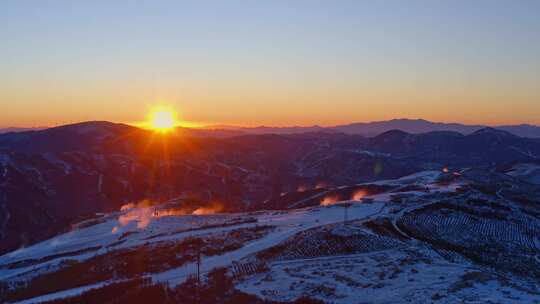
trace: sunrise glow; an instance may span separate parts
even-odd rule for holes
[[[169,108],[159,107],[152,110],[149,117],[148,123],[148,127],[156,131],[163,132],[168,132],[179,124],[176,119],[176,115],[175,111]]]

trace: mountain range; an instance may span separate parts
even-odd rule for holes
[[[292,134],[314,132],[339,132],[347,134],[356,134],[366,136],[375,136],[384,132],[396,129],[415,134],[436,131],[450,131],[457,132],[467,135],[484,128],[489,127],[485,125],[471,125],[456,123],[448,123],[434,122],[422,119],[394,119],[390,120],[354,123],[327,127],[317,126],[303,126],[281,127],[262,126],[256,127],[247,127],[227,125],[212,125],[200,128],[177,128],[196,136],[229,137],[244,135],[271,134]],[[540,127],[535,125],[525,124],[507,125],[493,126],[493,128],[509,132],[520,137],[536,138],[540,138]],[[34,131],[46,129],[45,127],[39,127],[37,128],[6,128],[0,129],[0,133]]]
[[[367,136],[374,136],[390,130],[398,129],[410,133],[423,133],[435,131],[452,131],[461,133],[467,135],[489,126],[481,125],[470,125],[455,123],[449,123],[433,122],[422,119],[391,119],[393,120],[355,123],[328,127],[315,126],[301,127],[303,126],[287,127],[268,127],[264,126],[258,127],[239,127],[222,125],[210,126],[205,129],[235,131],[244,134],[267,134],[271,133],[278,134],[288,134],[312,132],[340,132],[348,134],[357,134]],[[504,125],[492,127],[501,130],[506,131],[518,136],[533,138],[540,138],[540,127],[534,125],[524,124],[518,125]]]
[[[176,198],[188,199],[199,204],[221,203],[226,211],[256,210],[263,203],[299,189],[313,189],[322,187],[348,185],[381,179],[396,178],[423,170],[450,168],[458,169],[474,166],[489,166],[514,162],[535,162],[540,156],[540,141],[521,137],[499,129],[484,128],[467,135],[451,131],[438,131],[414,134],[399,130],[390,130],[373,137],[335,132],[321,132],[227,136],[220,138],[201,134],[199,130],[181,129],[166,135],[126,125],[107,122],[87,122],[42,130],[0,134],[0,210],[0,252],[5,252],[21,246],[31,244],[69,228],[72,223],[99,212],[108,212],[117,210],[126,203],[148,200],[157,203]]]

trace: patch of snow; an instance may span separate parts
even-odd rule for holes
[[[208,272],[215,268],[231,265],[233,261],[237,261],[249,255],[271,247],[283,241],[297,233],[314,227],[343,221],[343,210],[337,206],[333,206],[302,209],[294,211],[269,216],[267,215],[259,218],[259,223],[264,224],[277,225],[276,229],[261,239],[251,242],[239,249],[222,255],[203,258],[201,265],[201,271],[204,273]],[[189,276],[194,274],[196,270],[194,262],[178,268],[169,270],[161,273],[151,275],[152,280],[156,282],[167,282],[171,285],[174,286],[182,282]],[[349,219],[361,219],[369,217],[379,213],[385,204],[377,203],[371,204],[355,204],[349,208]]]
[[[270,272],[254,275],[236,285],[241,290],[268,300],[290,302],[302,296],[308,296],[332,303],[400,303],[404,302],[415,303],[487,303],[488,299],[495,303],[534,303],[535,296],[508,286],[501,286],[499,282],[493,278],[486,282],[473,282],[469,288],[455,288],[466,272],[483,272],[469,265],[450,263],[435,255],[425,254],[417,254],[396,249],[361,254],[275,262],[270,265]],[[427,249],[417,248],[421,251]]]
[[[388,180],[377,181],[370,184],[381,185],[394,185],[399,184],[397,185],[408,184],[426,184],[435,183],[437,179],[441,174],[441,171],[430,170],[422,171],[406,176],[402,177],[398,179]]]
[[[508,175],[525,180],[532,183],[540,184],[540,165],[531,163],[521,163],[513,166],[511,171],[507,172]]]
[[[63,168],[64,175],[69,175],[72,171],[72,165],[69,163],[59,158],[56,154],[52,153],[44,153],[43,156],[46,160],[52,164],[54,164],[61,165]]]

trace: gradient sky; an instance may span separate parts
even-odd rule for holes
[[[144,120],[149,108],[156,104],[169,104],[177,109],[182,119],[199,123],[252,125],[325,125],[396,118],[423,118],[436,121],[492,124],[523,123],[540,124],[540,1],[254,1],[6,1],[0,3],[0,127],[53,125],[84,120],[104,120],[131,122]]]

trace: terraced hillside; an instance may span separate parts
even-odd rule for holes
[[[410,236],[428,243],[438,248],[455,252],[476,262],[506,271],[510,271],[534,278],[540,276],[540,220],[511,209],[487,209],[482,206],[471,206],[466,204],[436,203],[404,214],[398,221],[399,228]]]

